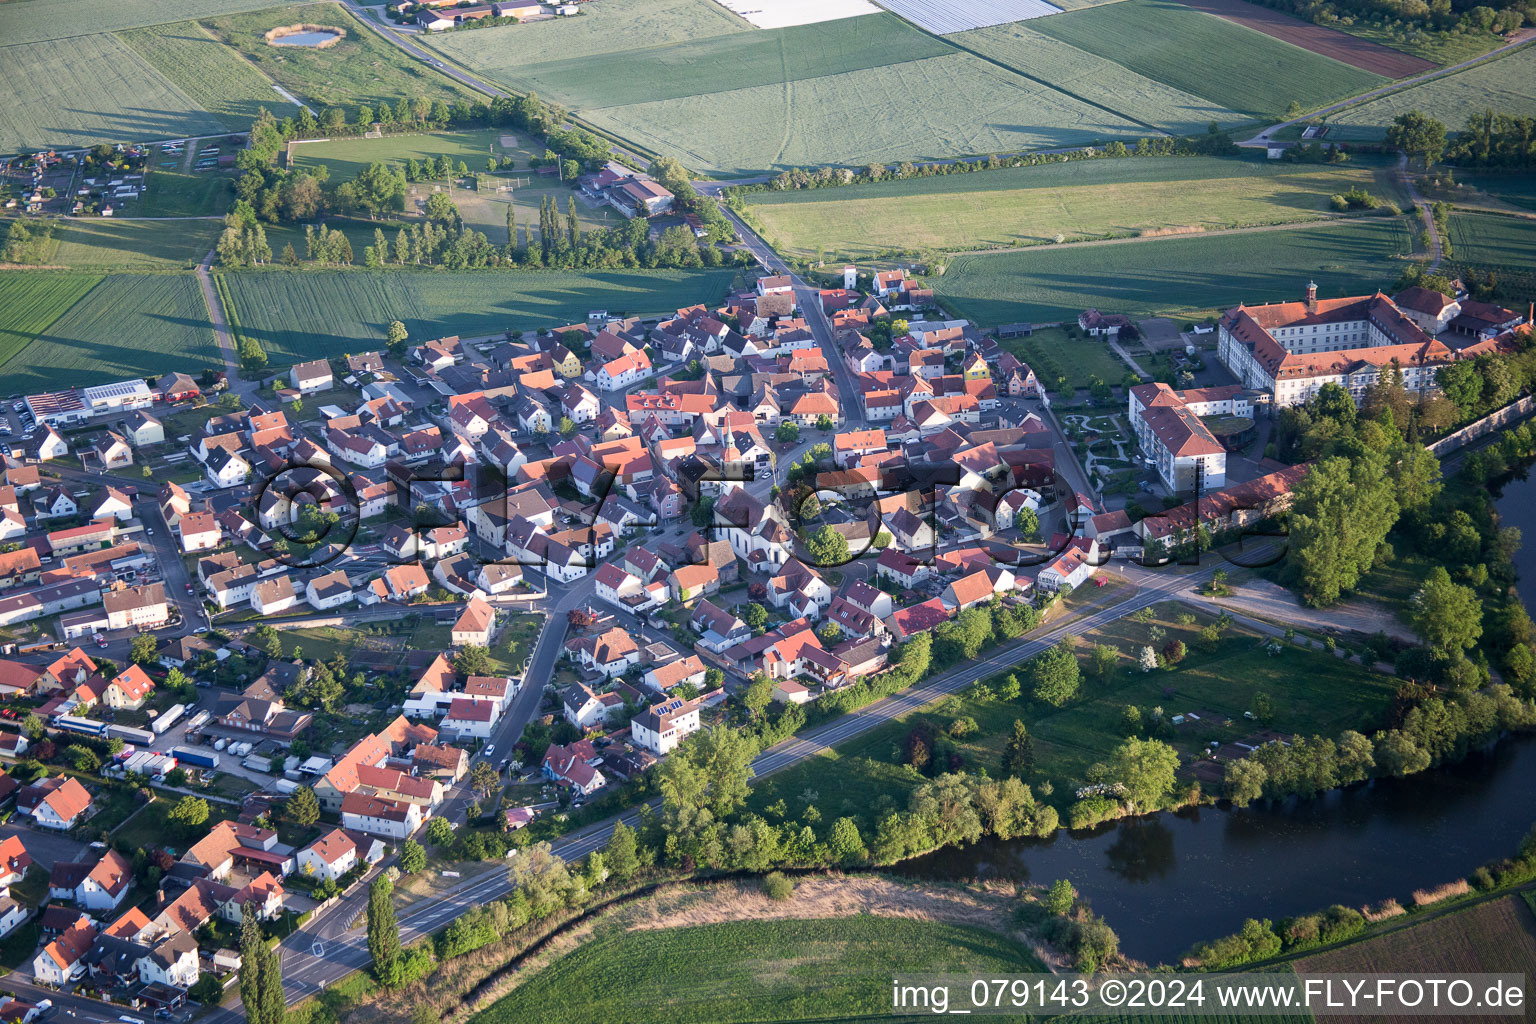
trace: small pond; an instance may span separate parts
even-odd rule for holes
[[[334,31],[302,31],[272,38],[269,43],[279,46],[319,47],[339,38],[342,33]]]

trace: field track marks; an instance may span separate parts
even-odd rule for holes
[[[784,49],[784,40],[781,36],[778,41],[784,87],[784,129],[781,139],[781,144],[772,162],[775,166],[780,164],[791,143],[793,135],[793,117],[794,81],[789,69],[787,54]]]
[[[1179,0],[1188,6],[1359,69],[1393,79],[1397,79],[1431,70],[1439,66],[1433,62],[1360,37],[1293,17],[1282,12],[1240,0]]]

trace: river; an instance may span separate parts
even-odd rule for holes
[[[1510,855],[1536,819],[1536,738],[1521,735],[1450,765],[1401,780],[1381,780],[1306,800],[1240,810],[1203,807],[1112,824],[1086,833],[1059,832],[1052,840],[984,841],[971,847],[946,849],[903,864],[896,873],[934,879],[1005,878],[1045,884],[1065,876],[1120,935],[1123,952],[1148,963],[1173,962],[1195,942],[1236,931],[1247,917],[1281,918],[1339,903],[1357,907],[1392,896],[1405,902],[1412,891],[1464,876],[1488,860]]]

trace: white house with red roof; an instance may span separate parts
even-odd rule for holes
[[[302,849],[298,855],[298,871],[307,877],[336,881],[357,865],[358,859],[357,845],[347,833],[339,828],[334,828]]]

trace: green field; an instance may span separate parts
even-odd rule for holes
[[[1035,369],[1044,385],[1054,385],[1054,377],[1045,368],[1051,360],[1060,367],[1073,387],[1089,387],[1093,376],[1116,385],[1130,369],[1102,340],[1068,338],[1065,328],[1049,328],[1035,331],[1029,337],[1001,340],[998,344]]]
[[[1516,268],[1527,272],[1536,270],[1536,219],[1455,211],[1452,215],[1449,233],[1453,248],[1453,257],[1457,262],[1485,266]]]
[[[87,218],[57,222],[54,231],[55,250],[49,262],[67,267],[118,270],[192,269],[213,248],[223,227],[220,220],[166,221]]]
[[[583,6],[579,17],[485,30],[435,34],[423,40],[447,56],[473,69],[512,68],[528,63],[624,53],[638,49],[693,40],[713,40],[726,34],[754,32],[749,24],[711,0],[604,0]]]
[[[112,31],[270,6],[271,0],[113,0],[109,3],[92,0],[31,0],[0,4],[0,39],[7,44],[29,43]]]
[[[967,54],[952,55],[802,80],[783,86],[759,86],[706,95],[581,111],[584,117],[597,126],[660,153],[672,155],[694,170],[732,175],[799,166],[841,164],[861,167],[872,161],[892,162],[1087,144],[1100,139],[1133,138],[1145,132],[1140,126]]]
[[[992,932],[929,921],[867,916],[849,918],[731,922],[670,929],[622,931],[610,929],[539,971],[508,995],[472,1019],[473,1024],[557,1024],[598,1021],[638,1024],[714,1024],[837,1020],[890,1021],[890,1017],[892,976],[911,973],[974,972],[1020,973],[1044,969],[1025,948]]]
[[[1180,625],[1173,616],[1188,607],[1166,603],[1152,622],[1144,624],[1122,618],[1084,636],[1078,650],[1081,657],[1089,644],[1106,643],[1120,651],[1119,668],[1103,682],[1085,673],[1078,698],[1059,710],[1029,699],[977,701],[959,697],[884,725],[837,746],[830,754],[803,762],[757,782],[748,805],[759,811],[781,798],[793,807],[804,801],[796,795],[808,787],[820,791],[819,807],[828,815],[866,815],[884,793],[901,801],[917,780],[892,755],[916,723],[923,720],[942,732],[954,718],[973,717],[979,729],[956,744],[969,770],[998,775],[1014,719],[1025,720],[1034,739],[1037,762],[1031,782],[1051,781],[1059,804],[1065,806],[1093,763],[1106,760],[1125,735],[1120,723],[1124,706],[1163,707],[1168,716],[1205,708],[1233,718],[1234,726],[1172,730],[1161,737],[1187,755],[1198,752],[1209,739],[1233,742],[1257,728],[1243,718],[1257,692],[1269,692],[1276,708],[1275,730],[1332,736],[1345,729],[1377,729],[1392,702],[1396,681],[1322,653],[1293,647],[1272,658],[1261,648],[1255,633],[1234,626],[1213,653],[1201,652],[1194,643],[1200,628],[1214,616],[1199,609],[1194,625]],[[1175,671],[1133,671],[1136,652],[1148,642],[1153,624],[1165,629],[1167,637],[1184,641],[1191,652]]]
[[[540,96],[580,110],[621,105],[639,97],[654,102],[769,85],[782,91],[790,82],[950,54],[955,48],[888,13],[795,27],[730,34],[709,39],[680,42],[622,54],[622,60],[596,66],[589,55],[479,69],[512,88],[536,90]]]
[[[1225,125],[1250,119],[1204,98],[1141,75],[1097,53],[1069,45],[1036,31],[1029,23],[1017,22],[955,34],[947,38],[956,44],[1063,91],[1115,110],[1129,119],[1176,134],[1203,132],[1213,120]]]
[[[1536,211],[1536,176],[1513,171],[1505,172],[1467,172],[1457,168],[1454,175],[1458,183],[1478,190],[1500,201],[1527,210]]]
[[[464,161],[472,172],[484,172],[488,155],[514,155],[520,157],[517,164],[528,174],[526,159],[544,153],[541,145],[536,153],[526,148],[505,149],[496,143],[503,132],[493,130],[392,135],[376,139],[352,138],[298,144],[292,148],[294,168],[303,169],[326,165],[333,183],[352,179],[372,162],[403,163],[410,159],[439,158],[446,155],[456,162]]]
[[[316,3],[206,19],[201,23],[256,64],[265,75],[314,107],[343,106],[351,116],[357,106],[420,96],[433,100],[480,99],[421,61],[407,58],[352,16],[340,4]],[[263,38],[269,29],[299,23],[322,24],[346,29],[346,36],[339,43],[323,49],[271,46]]]
[[[1388,286],[1401,270],[1395,256],[1411,252],[1417,224],[1402,217],[1351,221],[1337,224],[1207,237],[1184,237],[957,257],[933,286],[953,313],[987,324],[1074,319],[1084,308],[1093,307],[1139,316],[1213,311],[1244,302],[1274,301],[1296,294],[1309,278],[1315,278],[1324,297],[1353,295]]]
[[[1282,113],[1292,100],[1312,108],[1381,85],[1387,80],[1171,0],[1128,0],[1110,5],[1033,20],[1030,27],[1048,36],[1091,52],[1105,54],[1135,73],[1234,110],[1260,116]]]
[[[402,271],[376,275],[345,271],[224,273],[223,277],[242,333],[259,340],[274,365],[375,347],[391,318],[403,320],[413,339],[424,340],[449,335],[470,337],[581,321],[593,308],[632,314],[667,312],[694,303],[718,303],[731,283],[733,271],[639,271],[503,273],[492,272],[450,273]]]
[[[0,367],[6,363],[63,314],[102,279],[97,275],[32,271],[22,272],[0,273]]]
[[[211,173],[185,172],[180,169],[181,164],[168,168],[159,166],[158,157],[152,160],[146,178],[146,190],[141,198],[137,216],[148,217],[182,217],[223,216],[233,197],[233,173]]]
[[[242,130],[249,127],[263,106],[280,118],[296,113],[298,109],[274,90],[271,83],[244,58],[218,41],[198,23],[189,21],[124,32],[119,36],[150,64],[217,119],[226,130]]]
[[[1352,107],[1328,118],[1330,139],[1353,140],[1374,140],[1382,138],[1389,123],[1400,114],[1416,110],[1440,120],[1454,133],[1463,127],[1468,116],[1486,110],[1527,117],[1536,116],[1536,47],[1527,46],[1505,57]]]
[[[221,124],[116,36],[104,33],[61,40],[0,46],[0,66],[6,69],[0,80],[0,154],[25,148],[82,147],[105,141],[132,141],[221,132]],[[43,6],[36,1],[18,6]]]
[[[861,259],[889,251],[951,250],[1048,243],[1058,234],[1069,240],[1128,235],[1157,230],[1201,230],[1311,220],[1327,213],[1331,195],[1359,186],[1393,202],[1405,203],[1389,161],[1365,159],[1342,165],[1306,165],[1266,161],[1260,156],[1249,158],[1101,159],[802,191],[753,193],[747,197],[750,212],[779,252],[809,258]]]
[[[37,332],[37,339],[0,368],[0,392],[15,393],[91,385],[179,370],[195,375],[206,367],[221,365],[207,308],[193,274],[113,274],[104,278],[52,324]]]

